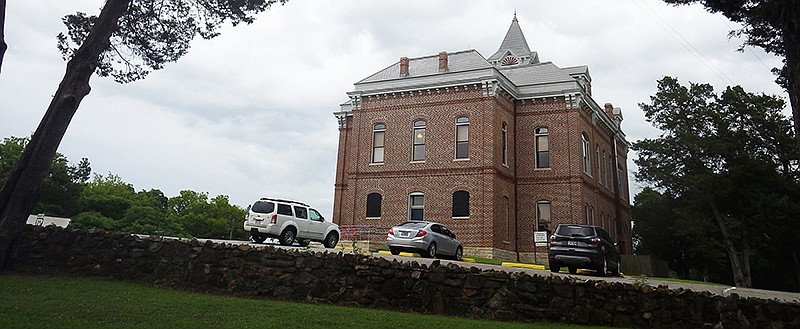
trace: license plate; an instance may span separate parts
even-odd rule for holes
[[[567,245],[572,246],[577,246],[578,244],[578,242],[576,241],[567,241]]]
[[[403,237],[409,237],[410,235],[410,233],[408,232],[400,232],[400,236]]]

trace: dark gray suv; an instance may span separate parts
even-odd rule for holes
[[[563,265],[568,267],[570,273],[575,274],[579,268],[595,270],[599,275],[604,276],[610,274],[618,277],[620,270],[620,257],[616,242],[612,242],[608,233],[601,227],[587,225],[567,224],[560,224],[550,238],[550,245],[548,258],[551,271],[557,273]]]

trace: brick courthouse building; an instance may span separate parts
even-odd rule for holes
[[[387,228],[410,219],[421,219],[441,222],[452,229],[465,246],[465,254],[504,259],[534,260],[534,252],[546,253],[546,246],[534,244],[534,231],[551,231],[560,223],[587,223],[604,227],[620,242],[622,253],[630,253],[630,208],[626,175],[628,143],[621,129],[622,112],[608,103],[601,107],[592,97],[592,82],[587,66],[559,67],[550,62],[541,62],[537,53],[530,50],[515,15],[498,51],[487,59],[473,49],[416,58],[401,57],[399,61],[356,83],[348,99],[335,114],[340,127],[333,219],[339,225]]]

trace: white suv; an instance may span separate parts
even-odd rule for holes
[[[316,210],[301,202],[267,198],[261,198],[248,208],[248,213],[243,224],[244,230],[250,232],[252,240],[257,243],[262,243],[268,238],[277,238],[281,245],[291,245],[296,241],[302,246],[307,246],[311,240],[320,242],[327,248],[334,248],[338,242],[340,234],[338,225],[331,222],[326,222],[323,216]]]

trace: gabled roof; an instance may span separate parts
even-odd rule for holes
[[[546,62],[525,66],[501,67],[499,71],[517,86],[536,85],[563,82],[572,82],[576,80],[566,72],[552,63],[550,62]]]
[[[467,50],[450,53],[444,53],[447,59],[447,70],[439,70],[439,54],[408,59],[408,74],[400,75],[401,62],[399,61],[355,83],[353,94],[365,95],[462,84],[479,83],[495,80],[503,84],[504,88],[516,97],[528,98],[582,92],[582,86],[579,82],[579,78],[584,77],[590,80],[587,66],[578,66],[561,68],[550,62],[539,62],[538,55],[530,50],[515,14],[510,27],[498,51],[487,60],[475,50]],[[521,61],[510,65],[500,61],[508,55],[512,55]]]
[[[510,51],[517,56],[527,56],[532,53],[526,41],[515,14],[511,24],[502,42],[500,47],[493,55],[488,58],[489,62],[497,61],[506,56],[507,52]]]
[[[466,50],[448,54],[448,72],[460,72],[481,69],[490,68],[491,66],[481,54],[474,50]],[[402,77],[405,79],[440,74],[438,55],[427,56],[409,59],[408,77]],[[356,85],[366,83],[381,81],[391,80],[400,78],[399,74],[400,70],[400,63],[399,61],[386,68],[356,83]]]

